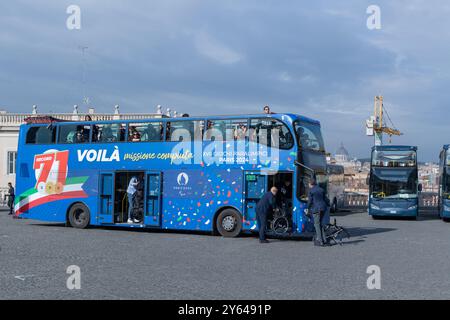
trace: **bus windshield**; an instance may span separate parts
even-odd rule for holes
[[[446,199],[450,199],[450,167],[447,166],[447,167],[443,176],[442,190],[443,194]]]
[[[294,124],[296,135],[299,142],[300,149],[308,150],[324,152],[325,150],[324,144],[321,132],[320,126],[316,124],[305,122],[296,121]]]
[[[374,150],[372,158],[372,166],[383,167],[414,167],[416,164],[416,152],[412,150],[407,150],[403,151],[397,150]]]
[[[397,169],[397,170],[378,168],[374,168],[372,172],[372,198],[417,198],[417,171],[412,168]]]
[[[448,168],[450,165],[450,150],[448,152],[447,150],[446,162],[445,164]]]

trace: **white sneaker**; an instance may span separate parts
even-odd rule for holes
[[[134,223],[132,219],[128,219],[127,222],[129,224],[133,224]]]
[[[140,220],[134,219],[134,223],[140,223]]]

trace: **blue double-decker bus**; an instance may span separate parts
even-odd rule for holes
[[[309,179],[314,175],[321,184],[326,185],[326,158],[320,123],[310,118],[292,114],[249,115],[172,118],[164,117],[152,119],[101,121],[62,121],[49,117],[31,117],[20,129],[17,163],[17,177],[15,215],[24,218],[64,223],[76,228],[85,228],[89,225],[203,231],[210,231],[232,238],[243,232],[257,231],[255,212],[256,203],[272,185],[284,189],[283,210],[270,218],[269,231],[292,235],[305,234],[313,230],[313,223],[305,214]],[[127,190],[131,180],[136,182],[132,202]]]
[[[374,218],[381,216],[393,216],[418,218],[418,195],[421,190],[421,186],[418,181],[417,151],[417,147],[411,146],[376,146],[372,148],[371,165],[369,179],[369,206],[368,213]]]
[[[442,150],[440,154],[439,181],[439,214],[440,218],[447,222],[450,222],[450,155],[449,151],[450,145],[444,145]]]

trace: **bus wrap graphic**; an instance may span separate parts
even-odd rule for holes
[[[82,188],[88,177],[74,177],[68,178],[68,168],[69,150],[61,151],[52,149],[44,152],[43,154],[35,155],[33,165],[36,178],[36,182],[34,187],[27,190],[17,197],[15,203],[15,210],[17,215],[21,214],[34,207],[53,201],[74,198],[86,198],[87,195]]]

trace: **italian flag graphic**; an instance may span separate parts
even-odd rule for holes
[[[15,207],[14,207],[16,215],[19,215],[24,213],[30,209],[46,203],[61,200],[75,198],[84,198],[89,197],[82,188],[83,185],[89,177],[85,176],[83,177],[75,177],[67,178],[59,193],[55,193],[49,194],[44,192],[40,192],[34,187],[29,189],[18,196],[15,200]]]

